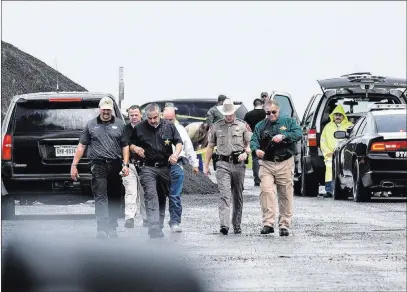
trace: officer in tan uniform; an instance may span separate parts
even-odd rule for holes
[[[209,139],[204,166],[204,174],[210,174],[209,165],[213,152],[214,147],[217,147],[218,160],[216,163],[216,177],[218,184],[219,191],[221,195],[219,204],[220,232],[224,235],[228,235],[231,220],[233,224],[235,234],[241,234],[241,226],[243,202],[243,188],[247,160],[250,153],[250,145],[251,133],[247,128],[245,122],[236,118],[235,111],[240,107],[235,105],[230,99],[226,99],[222,106],[218,106],[218,110],[223,114],[224,118],[214,124]],[[230,218],[230,210],[231,200],[233,205],[233,210],[232,221]]]

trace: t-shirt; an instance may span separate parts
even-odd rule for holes
[[[266,115],[266,113],[264,109],[254,109],[251,111],[247,112],[244,118],[244,121],[248,123],[252,131],[253,132],[257,123],[265,119]]]

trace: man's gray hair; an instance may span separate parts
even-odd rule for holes
[[[155,103],[150,103],[152,104],[148,104],[145,109],[145,113],[148,114],[152,112],[153,112],[157,111],[160,115],[161,112],[160,107]]]
[[[279,103],[275,100],[268,100],[267,102],[266,100],[265,106],[270,107],[273,105],[277,106],[276,107],[280,108]]]

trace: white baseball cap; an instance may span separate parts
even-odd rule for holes
[[[112,110],[112,111],[114,110],[114,106],[113,101],[110,97],[106,96],[107,97],[103,97],[100,101],[99,104],[99,108],[102,109]]]

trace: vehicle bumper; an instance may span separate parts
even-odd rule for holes
[[[403,189],[407,188],[407,170],[399,171],[369,171],[364,174],[362,178],[362,182],[364,186],[373,189],[381,190],[386,189]],[[388,187],[384,186],[387,182]]]

